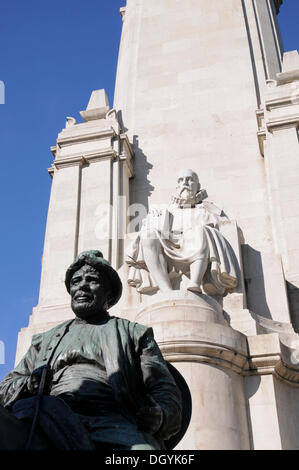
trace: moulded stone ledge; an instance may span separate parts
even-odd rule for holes
[[[279,86],[294,82],[299,80],[299,70],[292,70],[294,71],[284,72],[278,73],[276,76],[277,86]]]
[[[87,153],[74,155],[63,158],[61,157],[56,159],[53,163],[52,167],[48,170],[50,174],[53,174],[54,168],[59,169],[71,166],[89,164],[93,162],[102,160],[107,159],[113,159],[116,157],[116,153],[111,147],[109,148],[103,149],[100,151]]]
[[[85,142],[91,140],[99,139],[109,137],[111,138],[115,136],[115,131],[110,127],[106,129],[94,130],[86,130],[84,133],[83,131],[74,135],[68,135],[62,136],[57,139],[57,145],[60,147],[64,145],[69,145],[75,143],[81,142]]]
[[[174,290],[166,293],[159,293],[152,297],[143,296],[143,301],[139,307],[136,321],[143,322],[147,324],[152,324],[158,318],[164,321],[181,320],[201,321],[205,322],[222,324],[227,326],[227,322],[224,317],[222,308],[219,303],[209,296],[202,294],[198,295],[188,291]]]
[[[299,387],[299,350],[298,346],[299,342],[299,336],[295,334],[272,333],[250,337],[248,337],[249,353],[249,368],[243,372],[247,375],[256,375],[273,374],[281,381],[287,382],[290,385]],[[292,344],[297,344],[297,347],[292,347]]]
[[[165,358],[172,362],[183,362],[187,361],[209,363],[229,369],[239,373],[248,368],[248,349],[246,336],[238,331],[233,329],[227,325],[204,321],[198,317],[194,317],[193,312],[180,320],[171,308],[167,319],[162,317],[164,316],[154,311],[149,323],[143,322],[153,328],[155,338]]]
[[[198,340],[199,341],[188,342],[180,341],[170,342],[159,342],[159,346],[165,359],[171,362],[198,362],[211,364],[233,370],[235,372],[242,374],[245,368],[248,367],[247,355],[240,353],[222,345],[213,344]]]
[[[296,115],[291,115],[284,117],[279,117],[275,119],[269,119],[266,123],[267,128],[269,132],[270,132],[284,128],[297,127],[299,126],[299,114],[294,114]]]
[[[289,383],[288,384],[297,388],[299,388],[299,372],[298,367],[292,366],[294,367],[291,367],[283,362],[284,361],[279,361],[276,366],[275,369],[275,373],[276,377],[281,381]]]

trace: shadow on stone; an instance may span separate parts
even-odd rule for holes
[[[261,382],[261,380],[260,376],[253,376],[245,379],[246,383],[246,388],[245,386],[246,394],[246,406],[247,412],[248,428],[249,434],[250,450],[254,450],[252,419],[250,409],[250,398],[254,396],[258,390],[260,386]]]
[[[299,288],[293,284],[287,281],[286,280],[286,284],[288,297],[290,312],[292,322],[295,332],[299,334]]]
[[[271,313],[267,303],[265,291],[265,286],[261,253],[245,243],[242,247],[242,255],[244,270],[244,278],[247,300],[247,305],[248,309],[265,318],[272,319]]]
[[[130,198],[131,204],[137,203],[143,205],[146,209],[147,213],[149,208],[148,201],[154,189],[155,189],[148,178],[150,171],[154,166],[150,163],[149,164],[147,157],[139,145],[138,135],[133,135],[133,145],[135,157],[133,161],[133,165],[135,176],[132,182],[130,190]],[[138,189],[138,199],[136,196],[136,192]],[[137,232],[140,228],[136,229]]]

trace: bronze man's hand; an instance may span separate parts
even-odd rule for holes
[[[28,390],[32,395],[36,395],[38,392],[43,372],[45,370],[45,366],[43,366],[36,368],[31,374],[27,386]],[[51,386],[52,378],[52,371],[49,369],[47,369],[45,382],[43,394],[49,394]]]
[[[147,395],[148,400],[150,403],[150,405],[140,408],[136,415],[136,420],[138,427],[140,430],[151,434],[155,434],[160,428],[162,424],[163,420],[163,412],[159,404],[155,401],[151,395]]]

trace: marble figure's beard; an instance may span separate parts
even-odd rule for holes
[[[208,197],[207,193],[205,189],[200,190],[195,194],[191,191],[189,187],[185,186],[184,186],[178,190],[176,194],[172,196],[171,201],[171,203],[178,206],[179,207],[194,207],[194,206],[199,204],[205,199]]]
[[[189,188],[189,187],[184,186],[177,191],[177,195],[173,195],[172,202],[176,204],[180,207],[188,206],[192,206],[196,205],[199,201],[198,202],[197,194],[194,194]]]

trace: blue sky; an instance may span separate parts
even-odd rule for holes
[[[0,80],[5,83],[5,104],[0,106],[1,184],[0,183],[1,258],[0,280],[1,284],[0,325],[0,340],[5,344],[5,364],[0,364],[0,379],[13,368],[18,331],[27,326],[29,317],[38,300],[42,251],[51,181],[46,169],[52,164],[52,156],[49,149],[55,143],[58,132],[65,126],[65,116],[73,116],[79,120],[79,111],[85,109],[92,89],[105,88],[112,106],[121,24],[120,7],[125,5],[125,0],[55,0],[49,2],[38,0],[2,0],[0,10]],[[285,50],[299,49],[299,34],[298,30],[299,0],[285,0],[279,16]]]
[[[73,116],[80,121],[79,111],[85,109],[93,89],[105,88],[112,106],[117,61],[122,22],[118,9],[125,4],[125,0],[54,0],[50,2],[41,0],[2,0],[0,10],[0,80],[5,83],[5,104],[0,106],[1,184],[0,183],[1,263],[0,280],[1,284],[0,327],[0,339],[5,345],[5,364],[0,366],[0,380],[13,367],[18,330],[28,325],[29,316],[38,299],[43,243],[51,183],[47,170],[53,161],[49,147],[55,144],[57,135],[65,125],[65,116]]]

